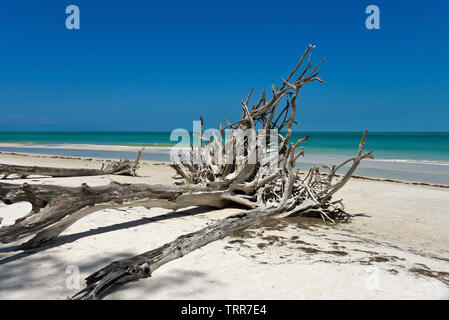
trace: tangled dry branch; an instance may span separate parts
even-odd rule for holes
[[[341,201],[332,201],[332,197],[349,179],[362,159],[372,158],[372,152],[362,153],[367,131],[363,134],[357,155],[338,165],[324,167],[328,171],[322,174],[317,166],[313,168],[304,176],[295,168],[298,158],[304,154],[304,148],[299,148],[304,141],[308,140],[309,136],[291,142],[296,112],[296,102],[301,88],[314,81],[323,82],[317,70],[324,60],[314,67],[310,64],[314,46],[309,45],[296,66],[278,89],[273,85],[271,98],[267,99],[265,91],[255,104],[248,107],[253,89],[242,103],[242,115],[239,121],[222,126],[212,139],[204,139],[204,125],[202,117],[198,145],[192,145],[188,154],[180,150],[176,162],[171,165],[178,174],[177,178],[185,183],[212,187],[221,190],[226,190],[225,198],[248,207],[273,210],[284,215],[297,214],[297,215],[318,213],[324,219],[331,220],[348,218],[349,214],[345,212]],[[335,181],[338,171],[352,162],[351,166],[339,181]],[[278,133],[285,130],[285,136]],[[222,139],[227,129],[226,138]]]

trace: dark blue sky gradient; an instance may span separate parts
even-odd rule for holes
[[[320,70],[326,85],[316,83],[304,88],[300,98],[298,119],[302,124],[297,130],[336,130],[353,131],[367,128],[373,131],[449,131],[449,0],[409,1],[387,0],[357,1],[211,1],[127,1],[43,0],[39,1],[1,0],[0,8],[0,131],[78,131],[109,130],[158,131],[180,127],[191,129],[193,120],[203,116],[207,127],[217,127],[224,117],[232,121],[240,116],[240,101],[253,86],[257,95],[287,75],[309,43],[318,45],[313,55],[316,63],[324,57],[329,58]],[[381,12],[381,30],[366,30],[365,25],[365,7],[370,4],[378,5]],[[77,4],[81,12],[81,30],[65,29],[66,5]]]

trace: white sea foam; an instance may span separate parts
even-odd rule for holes
[[[381,162],[398,163],[418,164],[436,165],[443,166],[449,166],[449,162],[442,160],[425,160],[405,159],[381,159],[383,158],[375,159],[377,158],[370,160],[373,161]]]

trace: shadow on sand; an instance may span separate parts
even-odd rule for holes
[[[40,252],[62,245],[73,242],[85,237],[93,236],[115,231],[136,227],[150,223],[163,221],[177,218],[205,213],[214,210],[210,207],[202,206],[200,207],[190,208],[176,212],[168,213],[149,218],[143,218],[122,223],[115,224],[110,226],[100,227],[86,231],[77,233],[59,236],[48,244],[36,249],[33,249],[19,252],[13,255],[7,255],[4,257],[0,256],[0,266]],[[16,244],[8,247],[0,248],[0,253],[11,253],[19,250],[20,244]]]

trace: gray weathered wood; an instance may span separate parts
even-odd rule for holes
[[[60,168],[52,167],[28,166],[5,164],[0,164],[0,174],[3,175],[2,179],[4,179],[11,175],[17,175],[21,178],[25,178],[32,175],[42,176],[61,177],[90,176],[113,174],[118,175],[130,175],[135,176],[139,165],[141,154],[143,150],[139,151],[136,159],[132,161],[127,159],[123,160],[104,162],[101,169],[81,168]]]
[[[78,299],[98,299],[103,297],[112,289],[124,283],[138,279],[150,277],[154,271],[163,265],[171,261],[179,258],[191,252],[212,242],[223,238],[232,234],[237,231],[242,230],[254,225],[275,214],[274,211],[255,209],[233,215],[195,232],[183,235],[174,240],[155,249],[133,257],[116,261],[89,276],[86,280],[87,287],[75,295],[73,298]]]
[[[192,206],[207,205],[219,208],[224,206],[228,201],[220,197],[223,192],[210,190],[210,188],[197,186],[176,186],[133,184],[121,184],[113,182],[106,186],[90,187],[85,184],[78,188],[57,186],[25,184],[21,185],[13,185],[0,183],[0,200],[7,204],[23,201],[29,201],[33,206],[32,212],[20,219],[14,224],[0,228],[0,242],[7,243],[40,232],[37,236],[23,245],[22,249],[29,249],[39,246],[52,239],[69,226],[86,215],[102,209],[104,205],[119,205],[123,206],[142,205],[148,207],[160,207],[172,209],[177,209]]]

